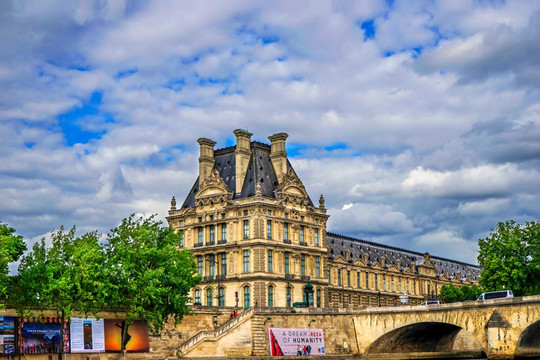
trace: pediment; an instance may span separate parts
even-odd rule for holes
[[[342,255],[338,255],[333,261],[337,263],[344,264],[342,265],[348,264],[348,260],[347,262]]]
[[[287,195],[295,197],[305,198],[309,197],[308,196],[307,192],[302,182],[291,167],[286,174],[284,174],[282,179],[278,188],[278,193],[280,198],[284,198]]]
[[[208,178],[200,185],[199,190],[195,196],[195,199],[198,200],[203,198],[214,197],[218,197],[224,195],[230,195],[231,191],[221,177],[218,171],[214,169]]]

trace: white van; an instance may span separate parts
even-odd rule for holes
[[[481,301],[493,299],[510,298],[514,298],[513,294],[511,290],[504,290],[500,291],[486,292],[481,294],[476,301]]]

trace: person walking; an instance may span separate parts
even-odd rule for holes
[[[298,345],[297,348],[297,356],[301,356],[302,354],[302,349],[300,345]]]

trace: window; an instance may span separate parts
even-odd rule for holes
[[[330,265],[328,265],[327,268],[328,282],[331,283],[331,276]]]
[[[273,252],[272,250],[268,250],[267,255],[267,266],[268,272],[273,272]]]
[[[198,229],[198,245],[202,245],[203,243],[203,229],[204,228],[200,227]]]
[[[210,215],[210,221],[213,221],[214,219],[214,215]]]
[[[246,309],[250,307],[250,290],[249,286],[245,286],[247,287],[244,287],[244,308]]]
[[[321,290],[319,289],[317,289],[316,294],[316,305],[319,309],[321,306]]]
[[[300,227],[300,243],[304,243],[304,227],[302,224]]]
[[[291,306],[291,299],[292,301],[291,296],[291,288],[289,285],[286,289],[286,306],[289,307]]]
[[[366,289],[369,289],[369,274],[366,270],[365,275],[365,285]]]
[[[195,304],[201,304],[200,299],[200,291],[201,290],[197,289],[195,291]]]
[[[374,274],[374,278],[375,290],[378,290],[379,285],[378,284],[378,275],[376,274]]]
[[[210,228],[210,240],[209,238],[210,244],[215,244],[215,225],[211,225]]]
[[[392,276],[391,279],[391,291],[394,292],[395,290],[395,285],[394,276]]]
[[[206,292],[207,302],[207,306],[212,306],[212,288],[208,288]]]
[[[243,227],[244,233],[243,235],[244,239],[248,239],[249,237],[249,220],[244,220],[243,223]]]
[[[218,289],[218,299],[219,297],[218,303],[220,307],[226,306],[225,305],[225,291],[223,287],[222,287]]]
[[[267,220],[267,237],[268,239],[272,239],[272,222],[271,220]]]
[[[406,289],[408,295],[410,291],[409,280],[409,279],[406,279]]]
[[[288,240],[288,224],[286,223],[284,223],[284,227],[283,238],[284,242],[286,240]]]
[[[272,215],[272,211],[270,210],[267,211],[267,216],[271,216]]]
[[[337,277],[338,285],[342,285],[341,273],[341,269],[338,269],[337,272]]]
[[[315,229],[314,232],[314,242],[315,246],[318,246],[319,244],[319,229]]]
[[[360,288],[360,271],[357,271],[357,288]]]
[[[416,279],[413,279],[413,292],[415,295],[417,290],[416,289]]]
[[[244,210],[243,212],[244,216],[247,216],[248,214],[248,210]]]
[[[216,260],[215,262],[215,257],[214,255],[210,255],[208,258],[209,264],[209,275],[213,277],[214,275],[215,277],[215,266]]]
[[[273,307],[274,297],[274,290],[273,286],[269,286],[268,289],[268,307]]]
[[[221,239],[222,241],[226,241],[227,237],[227,224],[222,224],[221,227]]]
[[[351,283],[350,270],[347,270],[347,286],[350,287],[351,285]]]
[[[243,253],[243,262],[244,272],[246,273],[250,271],[250,255],[249,250],[244,250]]]
[[[184,230],[180,230],[178,233],[179,235],[179,247],[184,247]]]
[[[179,226],[184,226],[184,220],[180,220],[179,222]]]
[[[289,274],[289,252],[285,252],[284,255],[284,270],[285,274]]]
[[[383,275],[382,279],[383,281],[383,291],[386,291],[386,275]]]
[[[203,257],[204,256],[201,255],[197,256],[198,270],[198,274],[202,276],[203,274]]]
[[[320,276],[320,256],[316,256],[315,259],[315,273],[317,278],[321,277]]]
[[[227,255],[226,253],[222,253],[221,256],[221,275],[226,275],[227,273]]]
[[[305,276],[306,272],[305,265],[306,259],[304,254],[301,254],[301,276]]]
[[[399,292],[400,294],[402,291],[402,278],[398,278]]]

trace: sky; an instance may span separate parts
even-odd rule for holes
[[[52,230],[75,225],[80,233],[97,230],[105,234],[132,213],[145,216],[155,214],[164,221],[173,194],[181,204],[198,176],[199,136],[216,140],[216,149],[235,144],[233,130],[239,128],[253,132],[252,140],[269,143],[268,136],[286,131],[288,157],[315,203],[323,193],[329,216],[328,231],[475,264],[478,238],[485,238],[499,221],[512,219],[519,223],[540,219],[540,0],[507,1],[247,1],[4,1],[0,4],[0,221],[14,227],[30,246]]]

